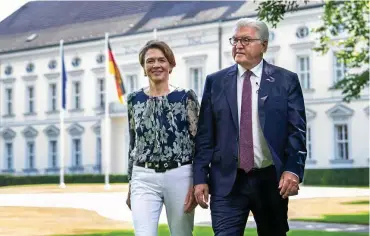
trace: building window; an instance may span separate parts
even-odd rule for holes
[[[350,154],[350,127],[349,125],[354,114],[354,110],[342,104],[338,104],[326,111],[326,112],[329,117],[333,120],[333,144],[334,150],[333,158],[330,162],[334,164],[339,163],[353,163],[353,159],[351,159]]]
[[[35,67],[33,63],[29,63],[28,65],[27,63],[26,69],[27,73],[29,73],[33,72]]]
[[[296,36],[299,38],[304,38],[308,36],[309,34],[309,30],[307,26],[302,26],[298,28],[297,28],[296,32]]]
[[[102,147],[101,138],[100,136],[96,138],[96,144],[97,142],[96,149],[97,147],[96,154],[97,157],[96,161],[96,165],[98,169],[99,172],[101,172],[102,160]]]
[[[49,85],[49,111],[56,111],[57,109],[57,85],[54,83],[50,84]]]
[[[35,142],[33,141],[27,141],[26,146],[27,144],[27,150],[26,150],[27,155],[26,166],[27,169],[34,169],[35,167]]]
[[[69,168],[72,172],[79,171],[77,172],[83,171],[82,160],[83,156],[82,155],[82,143],[81,138],[85,128],[77,123],[73,123],[68,129],[68,131],[71,137],[70,141],[71,159],[71,165]]]
[[[8,170],[12,170],[13,168],[13,143],[11,142],[6,142],[5,145],[5,169]]]
[[[192,88],[199,98],[203,97],[202,96],[204,86],[204,82],[202,73],[202,69],[201,67],[198,67],[194,68],[190,68],[191,88],[192,86]]]
[[[76,57],[72,59],[72,66],[74,67],[76,67],[80,66],[81,62],[81,59],[78,57]]]
[[[105,60],[105,55],[103,54],[98,54],[96,58],[96,62],[99,64],[102,64]]]
[[[297,58],[298,66],[297,64],[298,69],[297,70],[301,85],[303,89],[309,89],[311,88],[310,77],[310,57],[308,56],[298,56]]]
[[[137,75],[127,75],[127,89],[128,91],[126,92],[130,93],[135,91],[137,87]]]
[[[81,109],[81,98],[80,94],[81,96],[80,87],[80,83],[79,81],[75,81],[74,83],[73,81],[73,89],[72,87],[73,93],[73,108],[76,109]]]
[[[8,76],[12,74],[13,70],[12,66],[8,65],[8,67],[7,65],[4,72],[5,74],[6,75]]]
[[[6,115],[12,115],[13,113],[12,105],[13,105],[12,99],[13,93],[13,89],[11,88],[6,88],[5,93],[6,98],[5,99]]]
[[[344,62],[340,61],[334,53],[334,83],[336,83],[343,79],[344,79],[345,75],[347,71],[347,69]]]
[[[338,25],[337,30],[338,34],[340,34],[344,32],[345,32],[345,28],[343,24],[339,24],[341,25]]]
[[[72,161],[72,167],[80,167],[82,163],[81,162],[81,139],[79,138],[75,138],[73,139],[72,140],[72,148],[73,152]]]
[[[105,79],[103,78],[99,78],[98,81],[98,85],[97,83],[98,88],[98,92],[97,99],[98,97],[97,106],[99,108],[104,108],[105,106]]]
[[[28,98],[27,105],[28,113],[34,113],[35,109],[34,111],[34,103],[35,105],[34,96],[35,98],[34,90],[34,86],[28,86],[27,89],[27,100]]]
[[[44,130],[45,135],[48,137],[48,164],[47,162],[48,168],[45,170],[48,172],[55,173],[56,170],[57,172],[58,164],[58,138],[60,131],[55,125],[48,125]]]
[[[4,150],[5,151],[1,152],[3,154],[2,159],[3,157],[3,172],[10,173],[14,172],[14,148],[13,141],[16,136],[16,132],[9,128],[7,128],[1,132],[1,137],[0,139],[4,139],[3,145],[4,145],[0,150]]]
[[[55,69],[57,65],[57,61],[53,59],[54,60],[50,60],[48,64],[48,68],[51,70]]]
[[[58,161],[57,142],[56,140],[50,140],[49,143],[49,167],[52,168],[57,168],[58,164]]]
[[[312,149],[311,134],[311,127],[309,126],[307,126],[307,132],[306,141],[307,157],[310,160],[312,160]]]
[[[335,126],[335,158],[339,160],[349,160],[349,156],[348,133],[348,128],[347,124],[338,124],[336,125]]]

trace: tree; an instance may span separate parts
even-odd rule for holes
[[[338,60],[344,63],[348,71],[344,79],[340,80],[334,85],[334,89],[341,89],[344,96],[343,100],[347,102],[359,98],[362,90],[369,85],[369,13],[370,5],[368,1],[364,0],[334,1],[328,0],[323,2],[323,6],[324,10],[322,18],[322,25],[311,30],[319,35],[319,45],[313,49],[322,54],[326,54],[331,47],[339,48],[336,54]],[[258,2],[258,19],[267,21],[275,28],[287,12],[296,10],[303,5],[307,4],[309,0],[303,1],[268,1]],[[332,40],[332,36],[336,36],[343,31],[349,36],[346,39],[338,41]]]

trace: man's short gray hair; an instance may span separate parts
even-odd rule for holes
[[[236,23],[234,28],[234,32],[242,27],[252,27],[256,29],[258,37],[262,40],[264,41],[268,41],[269,39],[269,32],[268,27],[264,22],[253,19],[247,18],[240,18]]]

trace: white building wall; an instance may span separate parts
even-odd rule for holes
[[[301,26],[313,27],[319,24],[318,17],[321,13],[317,8],[302,12],[289,14],[277,29],[271,29],[275,36],[270,42],[268,51],[264,57],[269,60],[273,59],[275,64],[297,73],[297,55],[310,55],[310,69],[311,89],[303,89],[307,108],[308,124],[311,129],[311,152],[312,160],[307,160],[307,168],[347,168],[368,166],[369,156],[369,136],[367,131],[369,127],[368,104],[369,90],[364,90],[361,99],[347,104],[341,101],[340,91],[330,90],[334,80],[333,51],[321,56],[311,48],[315,45],[315,36],[311,34],[306,38],[296,38],[296,29]],[[48,114],[49,95],[48,90],[49,83],[55,82],[60,90],[60,76],[59,47],[51,47],[38,50],[26,51],[0,56],[1,65],[0,100],[0,170],[6,170],[5,149],[7,130],[10,129],[16,133],[12,141],[13,145],[14,167],[17,174],[24,174],[26,151],[23,130],[30,125],[38,132],[34,138],[36,145],[36,167],[41,174],[49,165],[48,138],[44,131],[47,126],[54,125],[59,129],[59,113]],[[68,129],[73,125],[76,132],[80,132],[82,152],[82,163],[85,173],[96,172],[97,160],[97,135],[101,136],[102,148],[101,153],[102,157],[101,170],[103,174],[105,169],[104,154],[104,141],[106,137],[104,129],[104,110],[97,109],[97,79],[105,77],[105,64],[97,64],[96,59],[97,55],[104,52],[104,40],[96,42],[90,42],[71,45],[65,45],[65,61],[68,74],[68,101],[65,116],[65,165],[70,168],[72,159],[71,136]],[[201,68],[202,74],[201,79],[204,83],[206,75],[219,71],[219,23],[208,24],[167,30],[157,32],[158,39],[166,41],[173,49],[177,64],[170,77],[170,84],[186,88],[193,88],[190,69],[196,67]],[[114,82],[110,77],[107,93],[110,101],[111,135],[110,140],[111,156],[110,169],[112,173],[121,174],[127,173],[128,134],[126,106],[118,103]],[[112,38],[111,45],[127,86],[129,75],[137,75],[135,90],[148,85],[148,81],[138,61],[138,52],[147,40],[154,38],[152,32],[124,37]],[[349,160],[335,161],[336,146],[334,124],[348,124],[348,136]],[[232,65],[231,48],[228,39],[231,37],[233,22],[224,22],[222,26],[222,39],[221,46],[222,68]],[[36,115],[31,116],[24,115],[26,108],[26,86],[35,85],[36,102],[35,109]],[[75,112],[72,108],[72,85],[74,81],[81,81],[81,110]],[[6,117],[5,90],[8,86],[13,88],[13,104],[14,117]],[[35,64],[35,73],[26,73],[25,68],[28,61]],[[58,60],[57,69],[49,70],[48,64],[51,59]],[[13,66],[13,75],[6,76],[3,69],[8,65]],[[76,57],[81,58],[81,64],[77,67],[71,66],[71,60]],[[318,21],[308,21],[309,17]],[[57,102],[59,107],[60,95]],[[198,94],[200,100],[202,94]]]
[[[349,155],[353,162],[349,161],[339,162],[332,161],[335,159],[335,138],[334,125],[339,121],[335,121],[327,112],[331,108],[335,107],[337,103],[333,102],[329,102],[306,106],[312,110],[314,109],[316,113],[316,117],[315,117],[307,123],[312,129],[312,158],[317,163],[307,162],[307,168],[341,168],[364,167],[368,167],[369,153],[369,124],[368,117],[363,109],[367,105],[367,101],[355,102],[350,105],[351,109],[353,109],[353,115],[347,119],[341,120],[338,122],[348,124],[349,132]]]
[[[128,121],[126,117],[121,117],[117,118],[112,118],[112,127],[115,127],[112,131],[112,140],[111,144],[112,156],[112,161],[110,167],[113,173],[127,174],[128,160],[129,137],[128,134]]]

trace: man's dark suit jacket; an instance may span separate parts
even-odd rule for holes
[[[209,183],[210,195],[226,196],[232,189],[236,176],[238,165],[239,134],[237,100],[237,64],[207,76],[201,104],[196,141],[196,148],[193,167],[194,185]],[[263,71],[258,96],[258,114],[260,125],[272,155],[278,179],[285,170],[299,175],[299,181],[302,182],[306,157],[306,120],[304,100],[297,74],[263,61]]]

